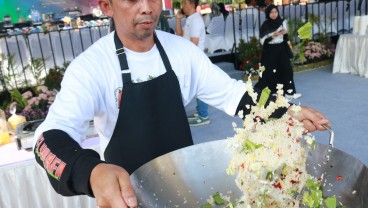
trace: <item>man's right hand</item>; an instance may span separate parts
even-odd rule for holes
[[[95,196],[97,205],[101,208],[107,207],[116,208],[120,208],[137,207],[138,205],[134,190],[131,184],[130,179],[128,172],[124,169],[118,166],[110,164],[101,163],[96,166],[92,171],[90,178],[90,183],[94,196]]]
[[[176,16],[176,20],[181,20],[184,16],[183,11],[182,13],[182,9],[181,9],[177,12]]]

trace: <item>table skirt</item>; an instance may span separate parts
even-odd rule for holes
[[[338,41],[335,54],[333,68],[333,73],[350,73],[356,75],[362,76],[368,78],[368,49],[367,51],[368,45],[368,35],[341,35]]]

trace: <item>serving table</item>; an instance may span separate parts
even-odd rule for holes
[[[333,73],[348,73],[361,76],[368,78],[368,50],[367,52],[368,44],[368,35],[354,35],[348,34],[350,35],[342,35],[340,36],[336,47],[336,51],[334,59],[333,69]]]
[[[50,184],[45,171],[37,164],[32,151],[18,150],[16,144],[13,142],[0,147],[0,207],[10,207],[25,208],[36,207],[59,208],[74,208],[79,207],[88,208],[97,207],[95,199],[87,196],[81,196],[65,197],[56,193]],[[99,137],[96,137],[85,140],[83,147],[98,150]]]

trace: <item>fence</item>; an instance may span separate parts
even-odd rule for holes
[[[53,31],[45,33],[36,33],[21,35],[11,35],[0,38],[0,51],[3,55],[2,60],[0,57],[0,79],[1,91],[11,88],[18,88],[21,86],[30,86],[36,82],[34,74],[34,63],[39,63],[41,69],[40,76],[45,77],[49,69],[57,66],[61,66],[66,62],[72,60],[101,37],[108,33],[108,26],[101,26],[99,27],[94,27]],[[287,19],[293,24],[309,21],[313,22],[312,36],[316,38],[322,34],[329,35],[337,35],[352,32],[354,16],[368,15],[368,7],[367,0],[339,0],[302,5],[300,4],[279,6],[280,15]],[[264,13],[255,8],[248,8],[231,13],[230,18],[227,22],[231,24],[230,27],[225,26],[223,37],[226,44],[226,49],[233,49],[240,39],[247,41],[252,37],[259,38],[259,27],[266,18]],[[298,41],[296,35],[294,41]]]
[[[289,5],[278,6],[280,15],[292,24],[303,23],[309,21],[313,23],[312,33],[314,38],[317,38],[320,34],[334,35],[338,35],[352,32],[354,17],[368,14],[368,7],[367,0],[340,0],[336,1],[332,1],[316,3]],[[235,12],[235,31],[239,31],[239,37],[245,40],[249,40],[250,37],[254,37],[259,38],[259,27],[266,18],[264,12],[261,12],[254,8],[249,8]]]
[[[18,85],[29,86],[36,81],[32,75],[35,69],[33,65],[36,63],[40,63],[43,70],[41,76],[42,77],[46,76],[48,69],[56,67],[61,67],[65,63],[72,60],[100,38],[108,33],[108,26],[98,26],[93,27],[74,29],[58,30],[45,33],[39,32],[28,34],[19,34],[6,36],[0,38],[0,51],[3,55],[2,59],[3,59],[0,72],[1,91],[8,88],[18,88]]]

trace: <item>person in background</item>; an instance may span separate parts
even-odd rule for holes
[[[218,4],[218,5],[220,9],[219,11],[221,12],[224,18],[225,21],[228,16],[229,14],[229,11],[226,10],[225,5],[225,4],[221,2],[221,3]]]
[[[263,51],[261,61],[261,65],[265,67],[265,70],[262,74],[262,76],[256,84],[255,87],[261,89],[268,87],[272,93],[276,93],[277,89],[276,88],[277,84],[282,84],[285,95],[289,99],[293,98],[297,98],[301,97],[301,94],[296,92],[293,76],[293,70],[291,64],[292,52],[288,44],[287,24],[286,20],[281,19],[278,12],[278,8],[274,4],[268,6],[266,10],[266,21],[262,25],[260,31],[260,41],[263,46]]]
[[[191,42],[195,45],[199,47],[203,52],[205,48],[205,26],[202,18],[200,14],[196,12],[196,8],[198,4],[198,0],[183,0],[183,9],[179,11],[176,17],[176,34],[183,37]],[[197,112],[189,116],[188,117],[189,124],[192,126],[197,126],[201,125],[210,124],[210,121],[208,113],[208,105],[201,100],[197,98],[196,100],[197,104],[196,108]],[[181,19],[185,16],[180,12],[183,11],[187,17],[185,24],[183,28],[181,26]]]
[[[212,3],[211,4],[211,13],[208,14],[204,16],[204,20],[205,26],[207,29],[213,17],[216,17],[222,15],[221,11],[220,13],[220,8],[218,4],[214,2]]]
[[[258,6],[258,7],[261,11],[265,12],[266,8],[270,5],[274,3],[273,2],[272,0],[256,0],[256,2]]]
[[[37,163],[44,168],[52,186],[56,192],[65,196],[84,195],[95,197],[97,206],[118,208],[138,207],[137,198],[130,180],[130,174],[147,162],[161,155],[193,144],[190,130],[184,108],[195,96],[232,116],[241,112],[248,114],[250,110],[245,107],[254,104],[247,92],[245,83],[232,79],[218,67],[212,63],[203,51],[192,43],[182,38],[166,32],[155,30],[162,8],[162,0],[142,0],[132,1],[110,0],[99,0],[99,4],[105,15],[114,18],[115,30],[97,41],[70,63],[66,71],[59,91],[54,102],[51,106],[45,120],[37,129],[34,136],[34,152]],[[290,109],[279,109],[274,118],[279,118],[286,112],[302,122],[307,131],[324,130],[323,125],[329,125],[329,121],[319,111],[303,106],[297,114]],[[95,128],[99,136],[99,153],[91,149],[85,149],[81,147],[91,120],[94,120]]]

